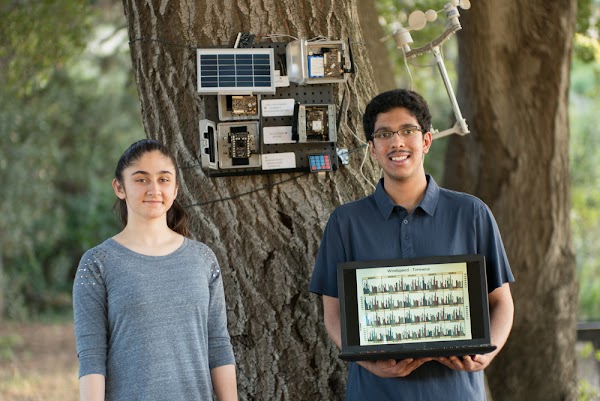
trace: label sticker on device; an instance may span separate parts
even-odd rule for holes
[[[283,153],[261,154],[262,160],[262,169],[265,170],[283,169],[296,168],[295,152],[287,152]]]
[[[292,126],[273,126],[271,127],[263,127],[263,136],[264,144],[271,144],[292,143],[296,142],[292,140]]]
[[[264,117],[289,116],[293,116],[294,110],[294,99],[270,99],[261,101],[262,113],[263,118]]]

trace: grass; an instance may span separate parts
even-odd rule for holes
[[[72,323],[29,323],[1,322],[0,327],[0,401],[78,401],[77,364]]]
[[[0,336],[0,361],[11,361],[15,357],[14,350],[15,346],[22,345],[23,342],[22,337],[16,334],[12,334],[7,336]]]

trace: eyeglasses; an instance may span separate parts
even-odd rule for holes
[[[378,131],[373,133],[373,137],[378,139],[385,140],[390,140],[393,138],[394,134],[398,134],[400,137],[407,138],[414,136],[418,132],[423,132],[423,130],[416,126],[405,126],[396,131]]]

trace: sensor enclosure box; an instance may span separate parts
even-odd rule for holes
[[[251,121],[229,122],[216,124],[212,121],[205,119],[200,121],[200,129],[201,159],[202,165],[214,170],[249,168],[261,167],[259,132],[259,125],[258,121]]]
[[[337,142],[336,114],[335,105],[331,104],[302,104],[298,106],[298,143],[315,142]]]
[[[299,39],[288,43],[286,47],[286,56],[287,70],[289,81],[299,85],[316,84],[324,84],[345,82],[347,78],[345,71],[349,63],[346,43],[342,41],[330,41],[322,40],[309,42],[305,39]]]

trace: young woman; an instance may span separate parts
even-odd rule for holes
[[[79,361],[80,397],[82,401],[185,400],[213,400],[213,391],[219,401],[237,400],[235,362],[227,327],[225,303],[221,274],[215,255],[206,245],[188,238],[185,212],[175,201],[178,189],[176,161],[161,143],[153,140],[142,140],[131,145],[121,157],[117,165],[113,186],[117,199],[114,207],[124,224],[124,229],[118,234],[86,252],[82,258],[74,281],[73,296],[76,342]]]

